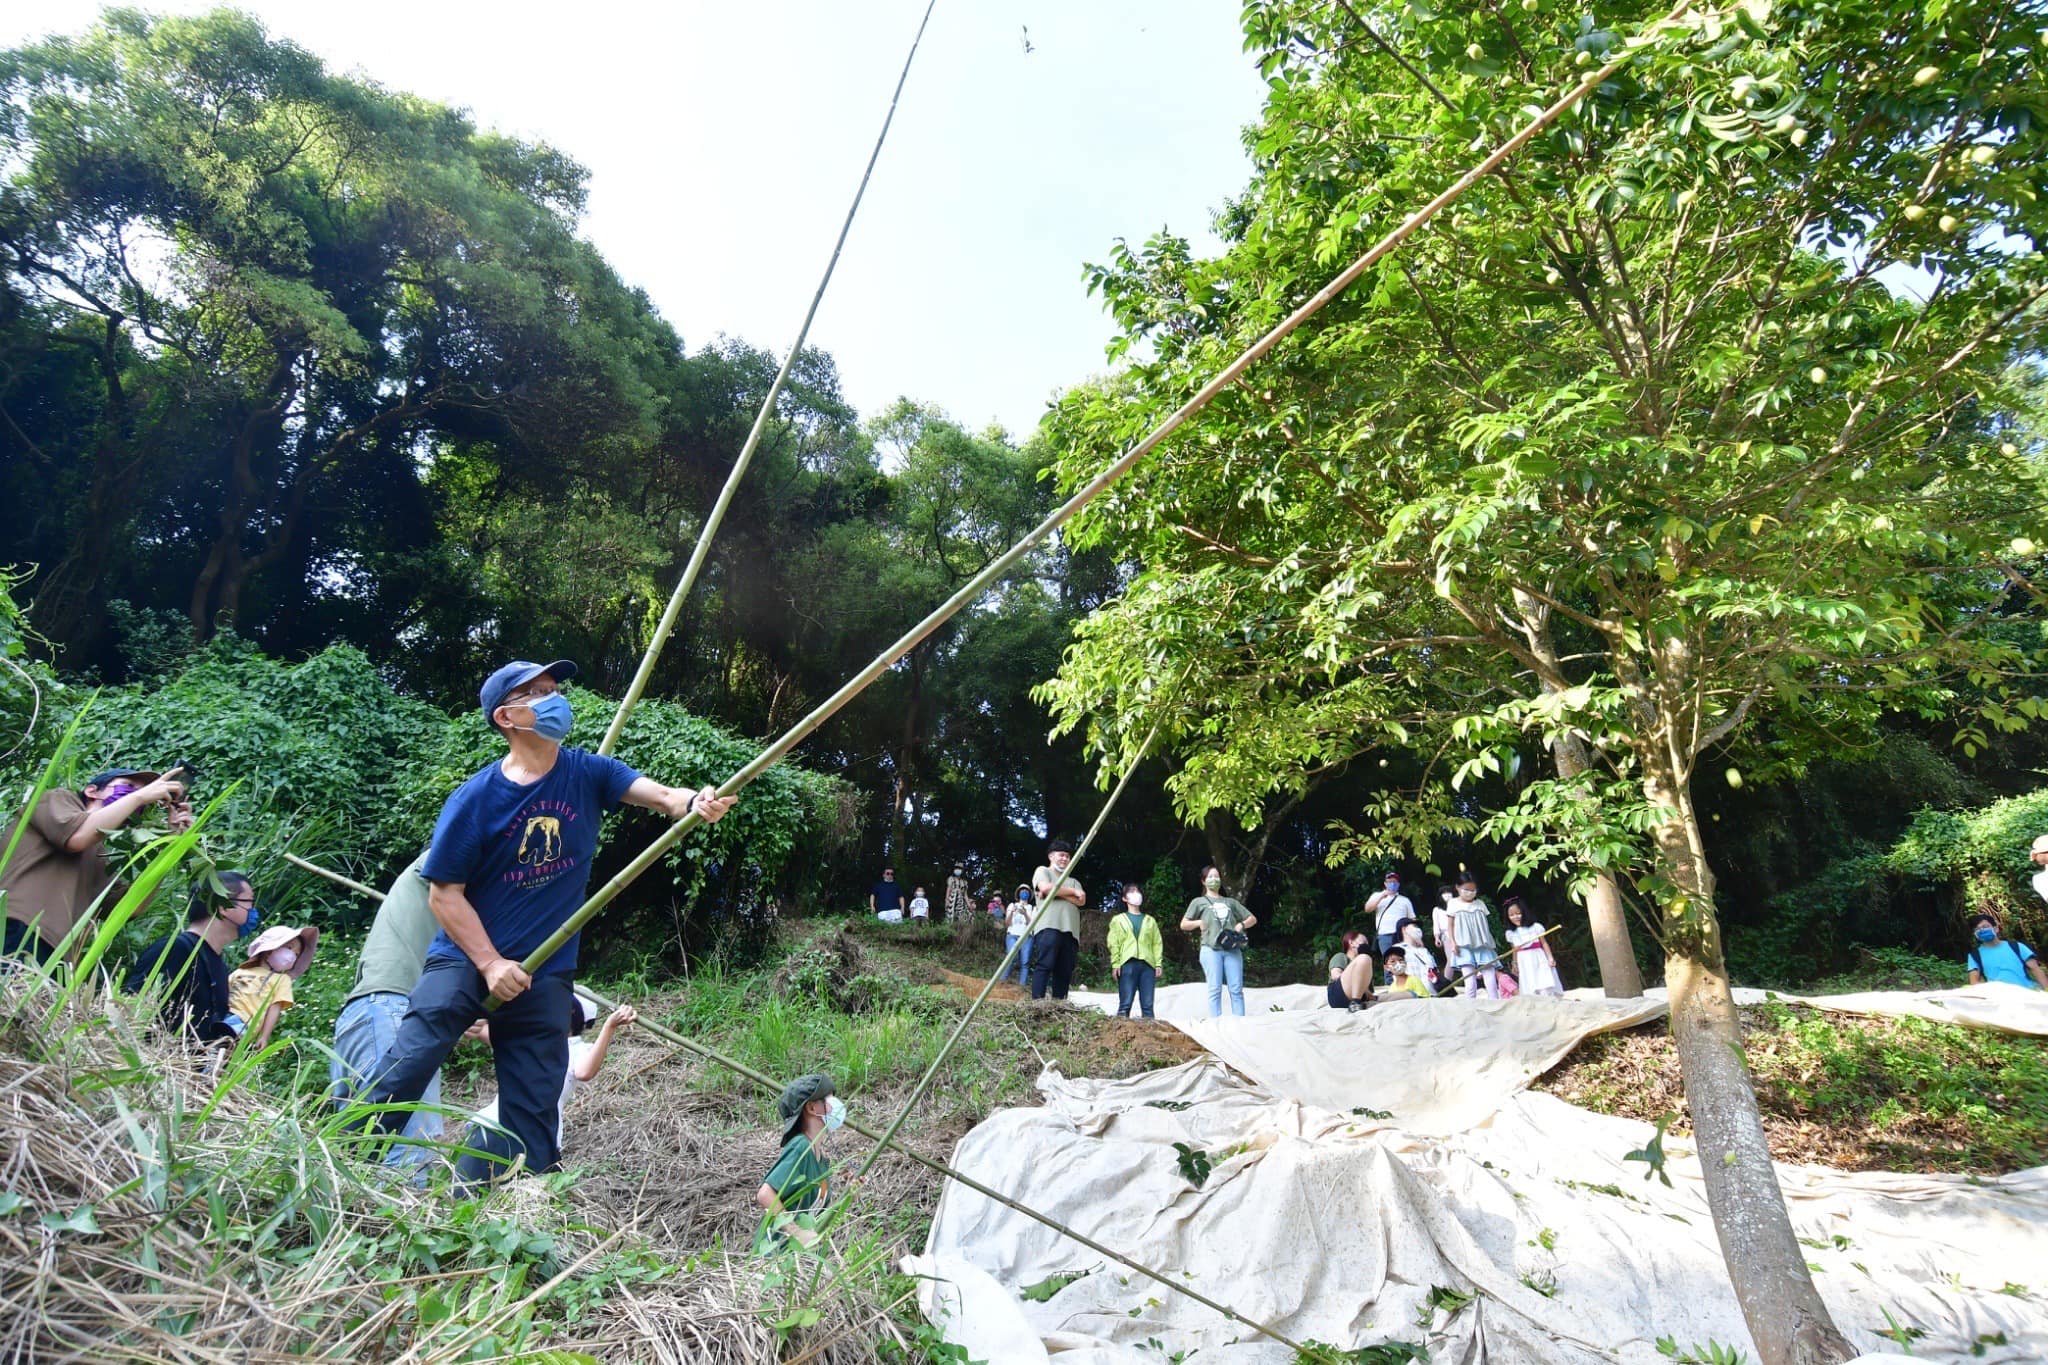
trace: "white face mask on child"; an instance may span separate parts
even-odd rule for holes
[[[265,963],[274,971],[287,974],[295,965],[298,959],[296,951],[289,947],[281,947],[266,954]]]

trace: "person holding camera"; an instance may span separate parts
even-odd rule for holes
[[[70,932],[114,880],[115,869],[104,845],[105,836],[152,807],[162,806],[171,832],[183,832],[193,821],[179,767],[163,773],[115,767],[98,773],[78,792],[56,788],[49,789],[0,836],[0,849],[19,829],[14,851],[0,875],[6,917],[0,957],[47,964]]]
[[[1249,941],[1245,931],[1257,925],[1257,917],[1237,900],[1224,895],[1219,869],[1212,866],[1203,870],[1204,893],[1190,901],[1179,928],[1201,934],[1200,961],[1208,989],[1209,1017],[1221,1017],[1223,993],[1227,985],[1233,1016],[1242,1017],[1246,1012],[1243,994],[1244,951]]]

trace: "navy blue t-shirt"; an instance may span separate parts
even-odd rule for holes
[[[902,884],[891,880],[880,880],[872,887],[872,892],[878,912],[899,909],[904,906]]]
[[[498,953],[515,960],[523,958],[555,931],[584,902],[602,814],[616,807],[639,773],[621,761],[563,746],[550,773],[531,785],[514,784],[495,761],[466,782],[444,803],[421,874],[429,881],[461,884]],[[573,970],[580,936],[572,938],[540,968],[542,974]],[[431,942],[428,957],[464,959],[463,951],[442,930]]]

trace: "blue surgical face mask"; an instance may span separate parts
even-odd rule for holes
[[[1975,934],[1977,941],[1984,943],[1991,943],[1997,938],[1997,931],[1989,926],[1976,929]]]
[[[846,1116],[846,1108],[843,1102],[837,1095],[827,1097],[824,1124],[825,1131],[836,1130],[843,1126]]]
[[[248,938],[257,932],[261,921],[260,911],[253,905],[248,910],[245,920],[237,928],[237,940]]]
[[[550,693],[529,703],[535,722],[528,728],[539,737],[558,744],[565,740],[572,728],[573,714],[571,706],[567,699],[559,693]]]

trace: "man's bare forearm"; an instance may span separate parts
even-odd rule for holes
[[[461,884],[431,882],[429,908],[439,925],[480,971],[502,957],[481,924],[480,918]]]

